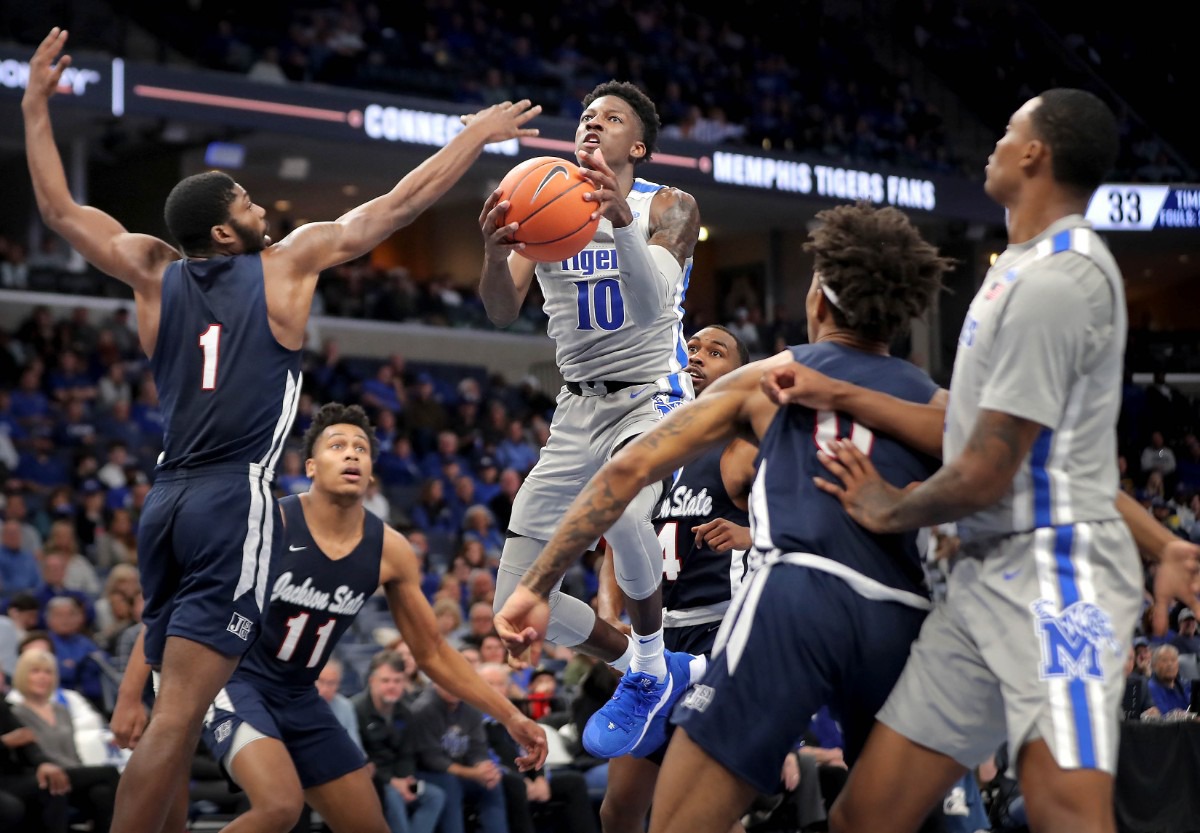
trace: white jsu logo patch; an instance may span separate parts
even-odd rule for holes
[[[712,687],[706,685],[698,684],[688,691],[682,702],[682,707],[694,710],[698,712],[704,712],[710,704],[714,695],[714,691]]]
[[[253,625],[252,621],[238,613],[234,613],[226,629],[242,640],[248,640],[249,635]]]
[[[1120,642],[1116,639],[1110,616],[1093,603],[1080,601],[1072,604],[1060,613],[1056,613],[1055,604],[1049,599],[1039,599],[1029,605],[1034,617],[1035,630],[1041,641],[1042,661],[1039,674],[1042,679],[1086,679],[1103,680],[1104,676],[1100,661],[1101,651],[1107,646],[1116,657],[1120,654]]]
[[[214,729],[214,738],[216,743],[221,743],[229,737],[232,732],[232,719],[223,722]]]

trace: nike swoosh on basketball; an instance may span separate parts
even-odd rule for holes
[[[293,552],[299,551],[307,549],[307,546],[300,546],[298,547],[294,545],[290,545],[289,550]]]
[[[530,202],[536,202],[539,194],[549,183],[553,178],[559,175],[569,178],[569,174],[567,168],[562,165],[557,165],[548,172],[545,175],[530,199]]]

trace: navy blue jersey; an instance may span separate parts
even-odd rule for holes
[[[727,550],[719,554],[704,544],[696,545],[694,527],[723,517],[740,526],[749,526],[748,512],[735,506],[725,488],[720,463],[726,446],[710,450],[677,472],[674,480],[665,490],[655,519],[664,553],[664,572],[662,590],[663,607],[670,612],[715,608],[718,619],[734,595],[745,572],[745,552]],[[702,619],[691,620],[685,618],[675,624],[698,624]],[[666,625],[677,618],[668,614],[663,618]]]
[[[365,512],[362,540],[347,556],[334,560],[325,555],[313,539],[304,517],[300,496],[292,495],[279,500],[286,527],[286,543],[263,621],[261,635],[244,657],[236,673],[247,673],[281,686],[312,686],[333,649],[367,600],[379,586],[384,530],[384,523],[370,512]]]
[[[841,576],[861,593],[873,598],[890,598],[919,606],[929,603],[915,532],[881,535],[870,533],[847,515],[836,498],[821,491],[812,483],[813,476],[836,479],[817,459],[817,451],[837,439],[850,440],[869,457],[883,478],[899,488],[926,479],[939,467],[939,461],[910,449],[888,436],[875,433],[842,414],[789,406],[780,409],[760,442],[756,476],[750,498],[753,544],[751,564],[780,555]],[[789,348],[797,361],[829,376],[913,402],[929,403],[938,387],[924,372],[905,360],[866,353],[833,343],[826,342]]]
[[[294,417],[300,391],[301,352],[285,349],[275,338],[269,325],[261,257],[258,253],[205,259],[176,261],[167,266],[163,279],[159,333],[151,364],[163,414],[164,452],[159,466],[163,469],[183,469],[217,463],[258,464],[273,470]]]

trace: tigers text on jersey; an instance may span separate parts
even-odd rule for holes
[[[286,546],[275,571],[267,610],[263,619],[261,635],[244,657],[236,674],[249,673],[266,682],[282,686],[310,685],[314,683],[335,645],[353,621],[364,603],[379,586],[384,530],[383,522],[370,512],[365,512],[362,540],[348,555],[333,561],[316,544],[305,520],[300,496],[293,495],[280,499],[279,504],[286,523]]]
[[[720,463],[725,450],[724,446],[710,450],[680,470],[664,491],[655,520],[664,554],[664,573],[662,589],[663,619],[665,628],[720,621],[739,587],[746,568],[744,551],[728,550],[718,553],[703,544],[697,547],[693,527],[722,518],[742,527],[749,526],[748,513],[735,505],[726,491]]]
[[[271,471],[279,457],[295,414],[301,387],[301,351],[284,348],[273,336],[268,317],[261,255],[251,254],[175,261],[167,266],[163,278],[159,332],[151,363],[164,420],[164,448],[160,469],[181,469],[219,463],[257,464]]]
[[[556,361],[566,381],[619,380],[635,382],[650,382],[679,375],[689,362],[682,330],[683,304],[692,265],[691,257],[685,263],[680,281],[670,289],[670,302],[651,325],[639,329],[625,311],[611,221],[601,218],[598,230],[590,244],[574,257],[558,263],[539,263],[535,271],[545,300],[543,308],[549,318],[548,333],[556,342]],[[634,214],[634,224],[648,240],[651,200],[663,186],[636,179],[627,200]],[[682,387],[690,399],[690,384]]]
[[[842,414],[793,406],[781,407],[760,442],[756,477],[751,491],[750,514],[753,545],[750,566],[755,569],[761,560],[781,559],[838,575],[861,595],[923,607],[929,604],[915,531],[881,536],[867,531],[847,515],[836,498],[819,490],[812,482],[814,475],[830,480],[833,476],[817,458],[818,449],[831,453],[830,442],[846,438],[867,455],[885,480],[898,487],[926,479],[938,468],[939,462],[907,447],[886,435],[876,434]],[[937,386],[924,372],[906,360],[864,352],[830,342],[789,348],[795,360],[831,377],[914,402],[928,403],[937,391]]]
[[[952,378],[944,444],[944,461],[951,462],[963,451],[981,410],[997,411],[1042,424],[1043,429],[1004,499],[957,522],[960,537],[965,541],[1046,527],[1117,518],[1114,503],[1118,486],[1115,431],[1121,402],[1121,379],[1127,321],[1121,273],[1108,250],[1081,215],[1063,217],[1027,243],[1009,246],[990,270],[970,306],[959,341]]]

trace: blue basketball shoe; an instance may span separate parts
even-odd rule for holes
[[[690,683],[689,664],[692,656],[664,651],[669,673],[662,681],[644,672],[626,672],[622,677],[612,698],[589,719],[583,732],[582,741],[585,750],[596,757],[608,759],[629,754],[644,741],[652,723],[661,715],[664,720]],[[660,727],[665,734],[665,723],[659,721]]]

